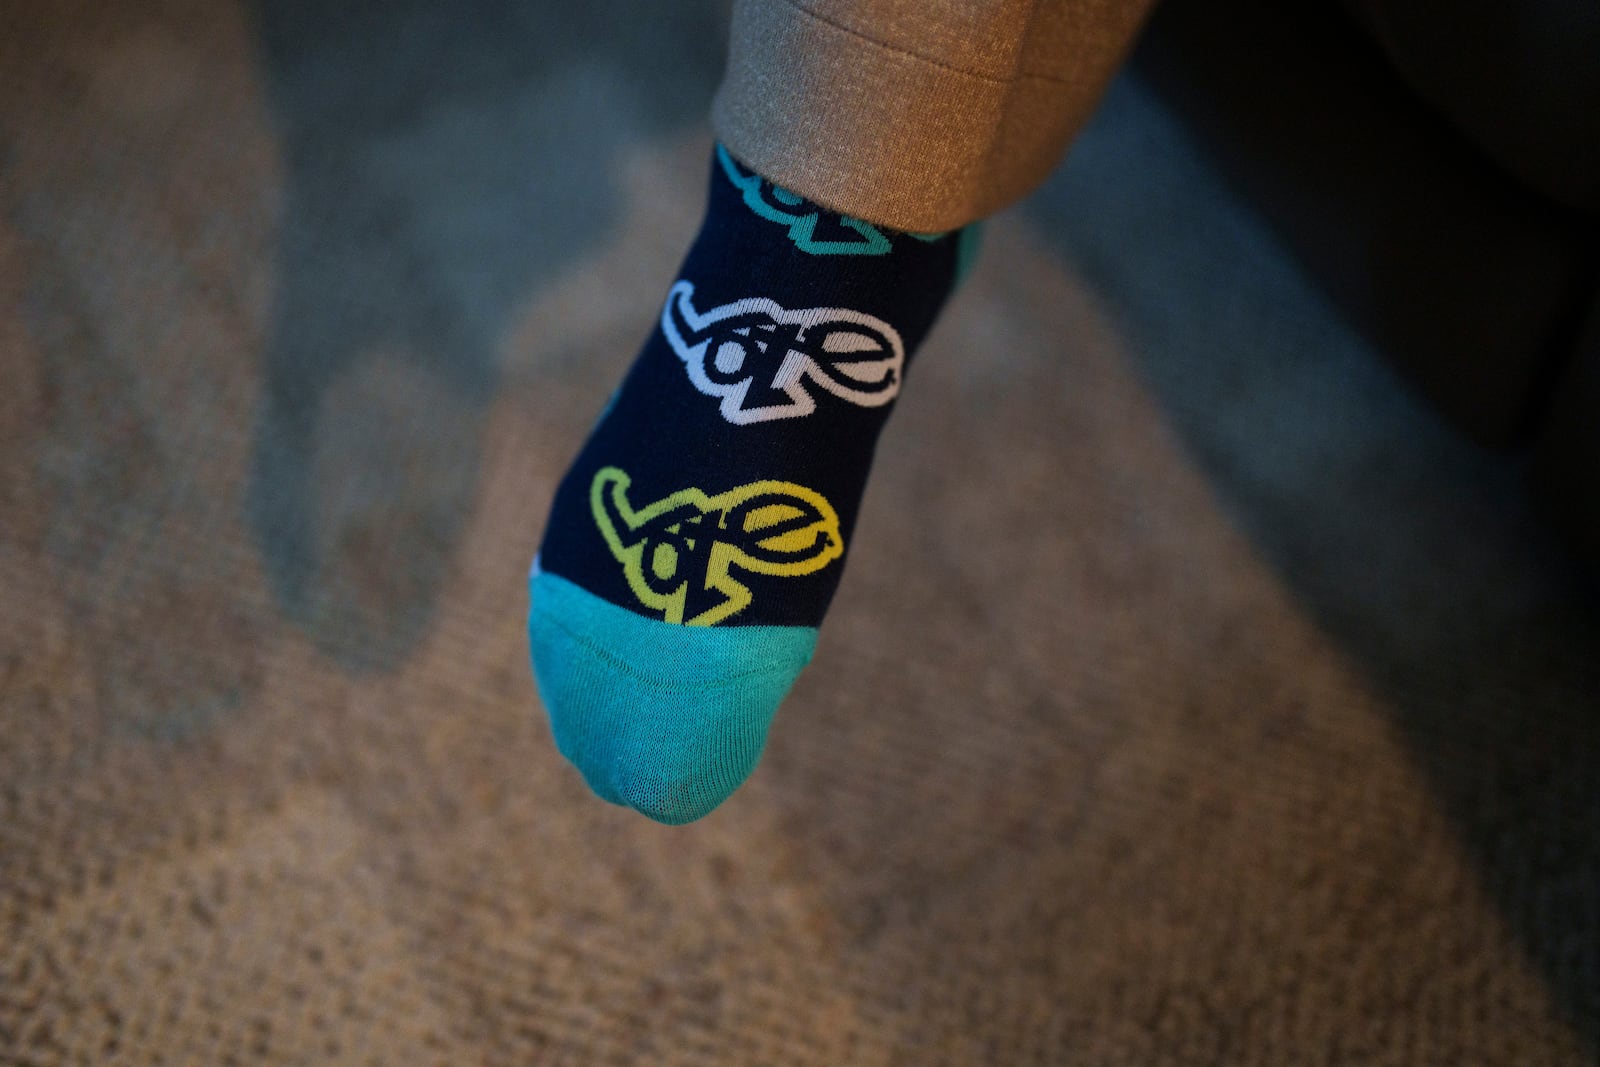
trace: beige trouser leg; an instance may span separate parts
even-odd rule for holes
[[[728,69],[713,106],[713,129],[734,156],[769,179],[834,210],[889,227],[917,232],[944,231],[984,217],[1019,199],[1046,177],[1087,118],[1129,47],[1153,0],[735,0]]]

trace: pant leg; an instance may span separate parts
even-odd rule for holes
[[[734,156],[769,179],[833,210],[903,231],[928,232],[951,229],[989,215],[1022,197],[1048,175],[1092,110],[1129,47],[1154,0],[735,0],[727,73],[713,103],[713,129]]]

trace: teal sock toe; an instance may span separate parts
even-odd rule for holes
[[[722,803],[749,775],[758,763],[774,713],[815,648],[817,629],[797,626],[684,626],[651,619],[612,604],[552,573],[537,573],[530,581],[529,633],[534,672],[559,751],[578,768],[593,791],[603,799],[632,808],[657,821],[675,825],[698,820]]]

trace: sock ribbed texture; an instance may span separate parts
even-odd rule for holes
[[[838,584],[876,443],[913,353],[931,326],[973,247],[974,229],[943,235],[903,235],[821,209],[745,170],[717,146],[706,219],[662,308],[658,324],[557,491],[530,584],[529,631],[534,670],[558,747],[598,795],[666,823],[686,823],[709,813],[748,777],[759,759],[774,713],[814,649],[818,627]]]

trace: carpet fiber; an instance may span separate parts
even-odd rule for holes
[[[992,225],[980,265],[919,358],[882,448],[841,594],[753,781],[705,822],[672,830],[596,801],[554,751],[526,665],[524,576],[554,484],[652,321],[700,211],[710,143],[703,116],[721,64],[719,4],[321,4],[298,0],[90,3],[13,4],[0,30],[0,1064],[742,1065],[1579,1064],[1594,1061],[1600,1027],[1600,622],[1522,499],[1516,464],[1465,445],[1406,394],[1144,84],[1125,78],[1051,185]]]

